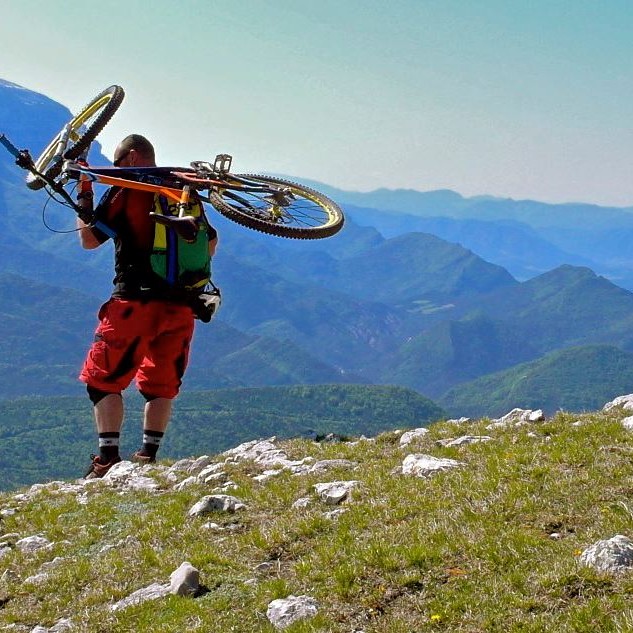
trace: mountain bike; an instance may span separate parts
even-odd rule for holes
[[[342,229],[344,217],[338,205],[326,196],[306,186],[275,177],[253,174],[235,174],[231,172],[232,158],[229,154],[218,154],[213,162],[193,161],[189,167],[106,167],[89,166],[85,161],[89,147],[120,106],[124,98],[123,88],[114,85],[101,92],[64,126],[35,161],[28,150],[19,150],[4,134],[0,134],[0,142],[15,158],[18,166],[28,171],[25,184],[34,191],[43,188],[85,219],[85,210],[77,205],[71,194],[78,179],[88,179],[101,184],[153,192],[166,197],[178,205],[181,210],[177,217],[151,215],[155,221],[171,226],[186,239],[191,239],[198,227],[183,213],[192,192],[202,201],[208,203],[223,216],[245,227],[284,238],[319,239],[332,236]],[[110,235],[107,226],[90,216],[87,223]]]

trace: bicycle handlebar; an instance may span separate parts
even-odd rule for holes
[[[20,158],[20,152],[9,140],[4,134],[0,134],[0,143],[16,158]]]

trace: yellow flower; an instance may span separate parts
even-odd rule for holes
[[[439,622],[442,618],[442,616],[438,614],[434,614],[430,616],[430,620],[433,622]]]

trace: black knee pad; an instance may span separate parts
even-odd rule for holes
[[[93,404],[93,405],[97,405],[102,399],[109,395],[116,395],[121,396],[121,392],[107,392],[87,385],[87,391],[89,398]]]

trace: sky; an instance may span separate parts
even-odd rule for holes
[[[110,158],[118,141],[132,131],[148,136],[156,146],[158,164],[187,165],[193,160],[212,160],[217,153],[231,153],[235,172],[276,173],[319,181],[347,190],[367,191],[379,188],[451,189],[465,196],[487,195],[554,202],[582,202],[633,207],[633,0],[291,0],[145,0],[0,0],[0,78],[42,93],[76,111],[105,87],[116,83],[126,90],[126,100],[98,139]]]

